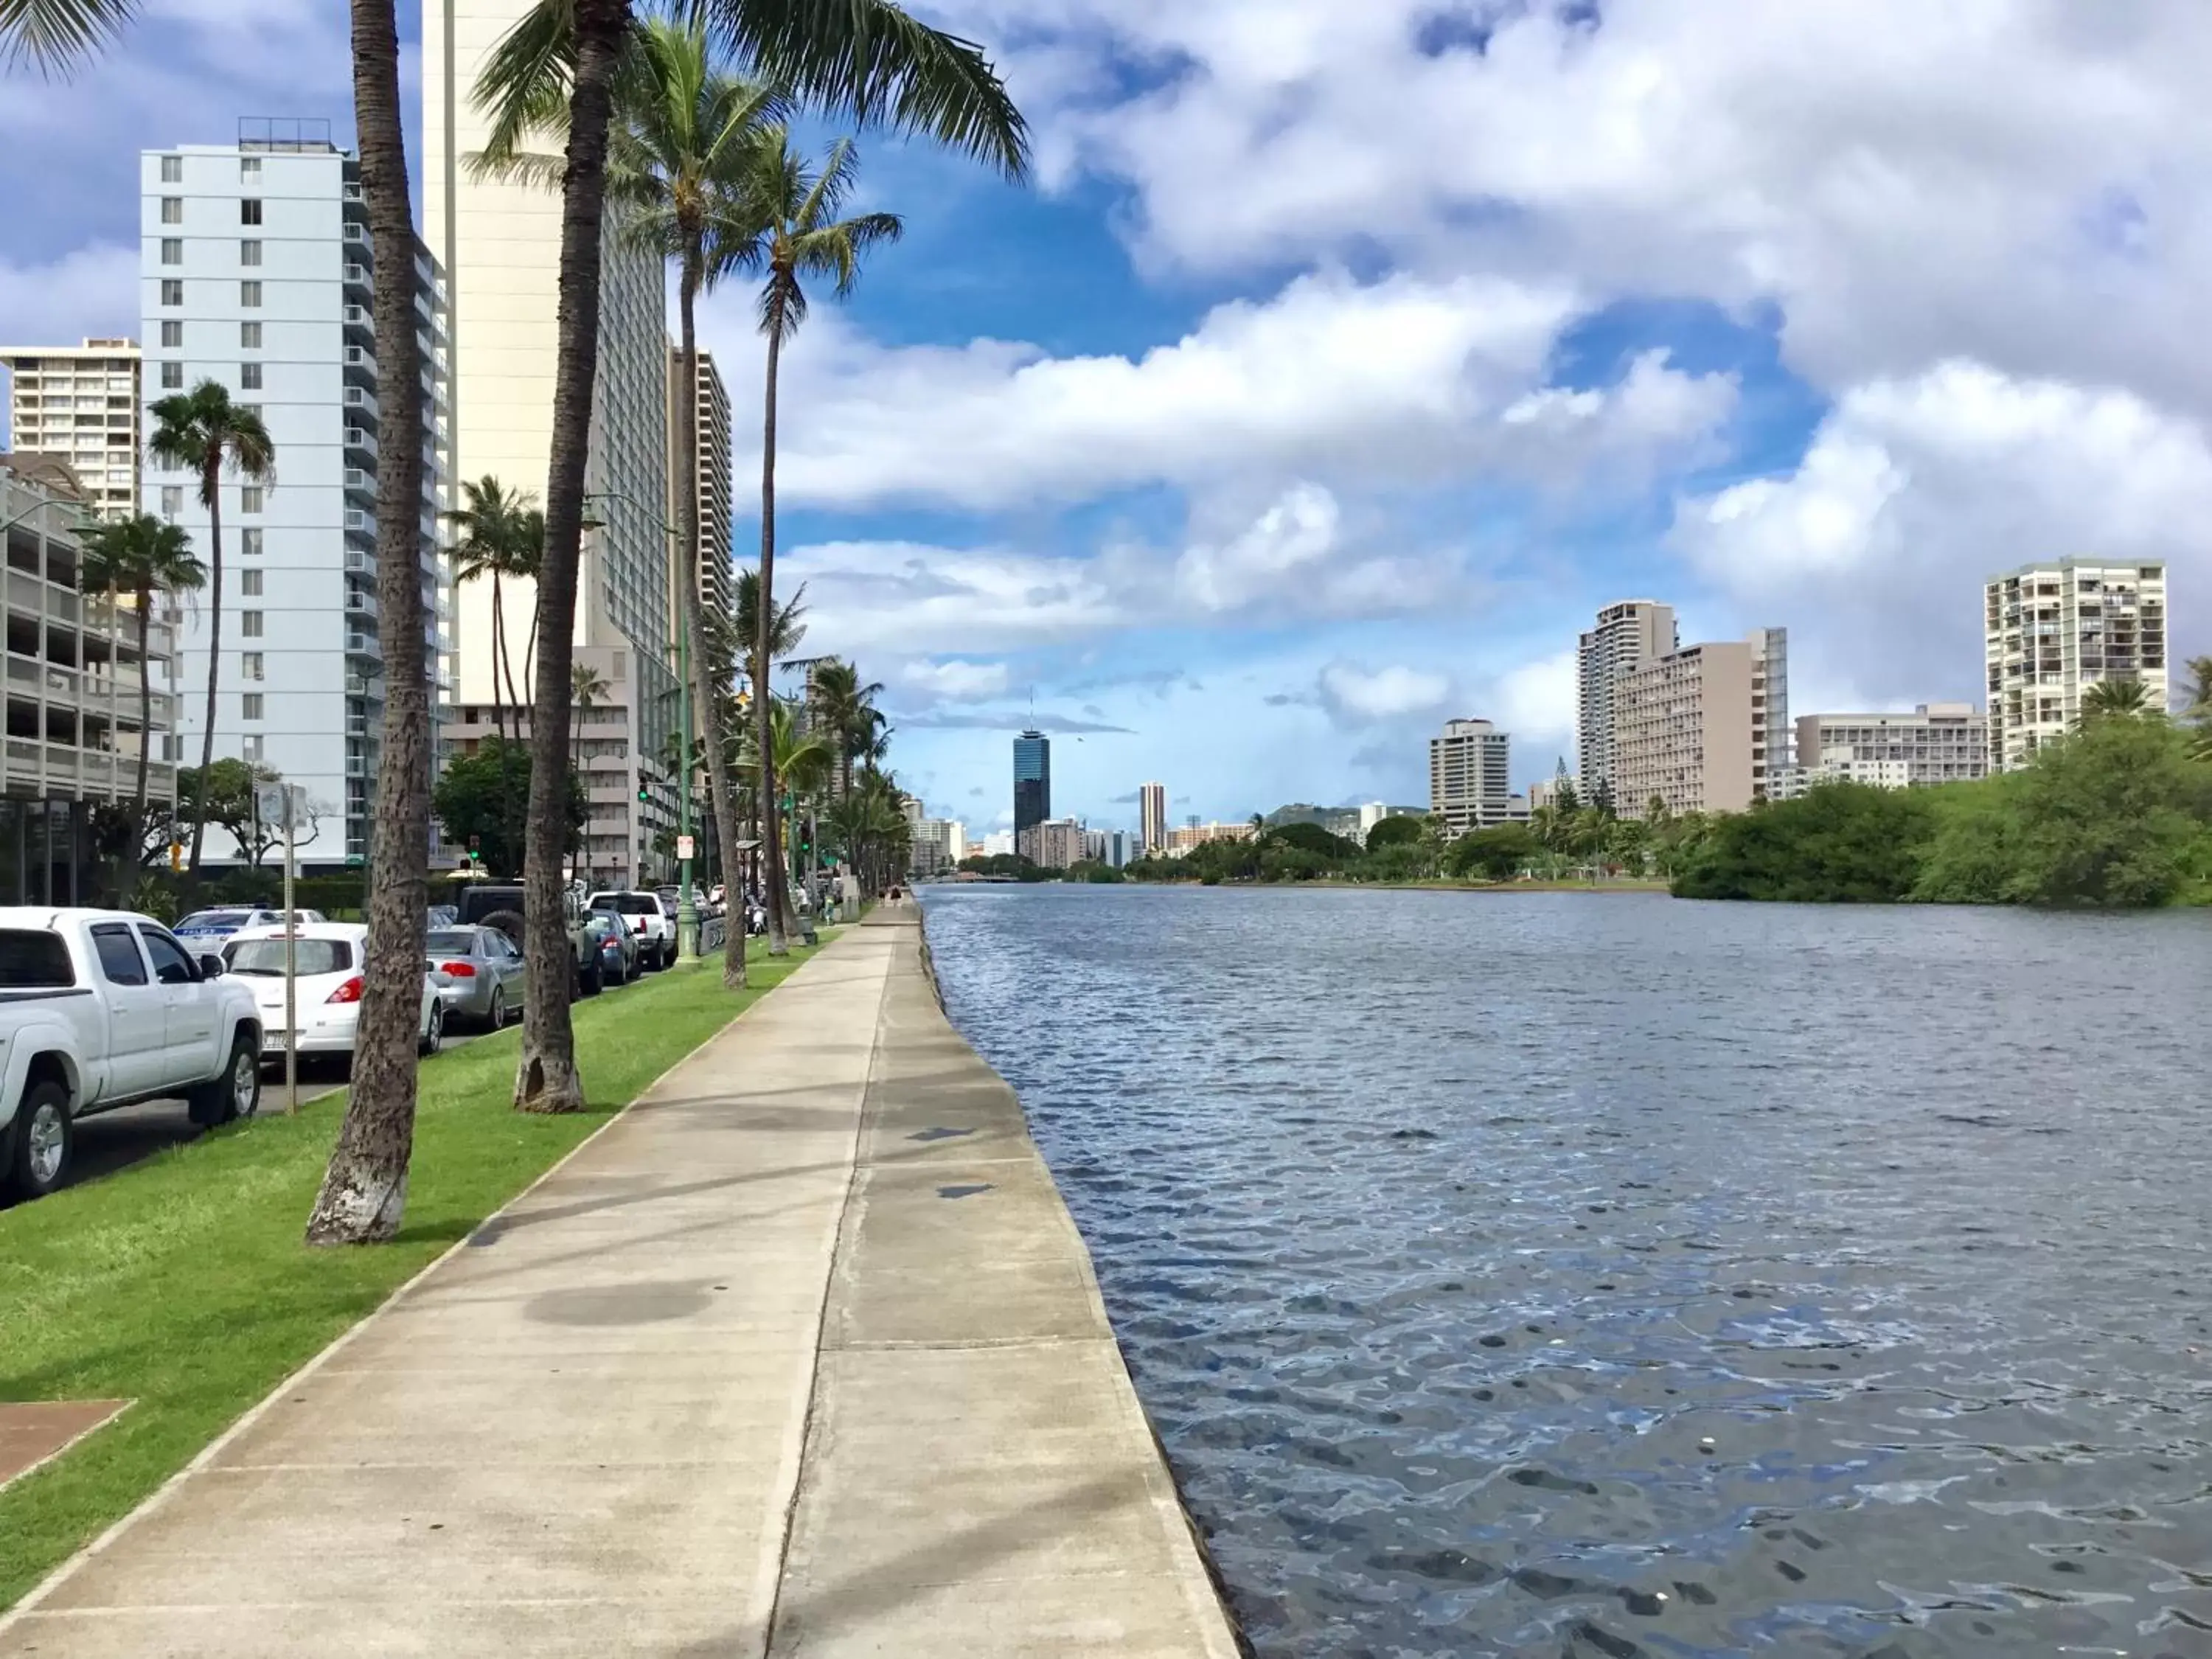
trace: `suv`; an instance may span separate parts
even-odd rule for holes
[[[587,902],[590,908],[611,910],[622,914],[638,939],[641,965],[650,968],[667,968],[676,962],[678,951],[676,904],[664,901],[658,893],[642,890],[605,890],[592,893]]]
[[[457,924],[490,927],[507,935],[519,950],[524,950],[524,889],[519,884],[471,884],[457,894]],[[597,992],[604,983],[599,950],[585,927],[583,909],[571,889],[563,894],[574,988],[586,994]]]

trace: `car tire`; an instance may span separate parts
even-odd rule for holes
[[[420,1054],[425,1057],[433,1056],[439,1053],[442,1045],[445,1020],[445,1010],[442,1000],[433,1000],[428,1028],[418,1045]]]
[[[74,1139],[68,1091],[60,1083],[48,1079],[27,1087],[21,1099],[8,1143],[11,1152],[0,1172],[0,1191],[25,1201],[47,1195],[66,1180],[73,1154]]]
[[[507,1012],[503,986],[494,986],[488,1017],[488,1030],[495,1033],[503,1029],[507,1021]]]
[[[253,1116],[258,1109],[261,1085],[260,1053],[258,1041],[251,1031],[241,1031],[236,1037],[222,1072],[217,1077],[190,1091],[185,1097],[191,1122],[208,1128]]]
[[[594,952],[589,974],[583,981],[584,995],[592,996],[599,995],[605,988],[606,975],[603,959]]]

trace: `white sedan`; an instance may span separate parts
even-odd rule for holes
[[[300,926],[294,933],[295,1006],[298,1026],[296,1049],[302,1056],[353,1053],[362,992],[367,929],[361,924],[319,922]],[[262,1016],[264,1059],[281,1057],[285,1049],[285,933],[281,925],[246,929],[232,938],[222,950],[227,972],[251,982]],[[442,1042],[447,1008],[453,1000],[451,979],[425,967],[418,1043],[423,1054],[435,1054]]]

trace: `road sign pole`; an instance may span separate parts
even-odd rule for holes
[[[295,816],[292,790],[288,787],[284,794],[283,827],[285,848],[283,902],[285,924],[285,1073],[288,1116],[295,1116],[298,1110],[297,1046],[298,1035],[296,999]]]

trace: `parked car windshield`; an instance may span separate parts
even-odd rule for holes
[[[179,931],[221,928],[237,929],[248,925],[252,913],[242,910],[211,910],[191,914],[177,925]]]
[[[474,930],[432,931],[426,936],[426,949],[432,953],[467,955],[475,953],[479,942]]]
[[[66,988],[75,984],[73,967],[66,947],[58,934],[40,929],[0,929],[0,989]]]
[[[282,976],[285,968],[285,941],[280,938],[231,942],[224,947],[223,953],[229,972],[239,975]],[[343,940],[301,939],[292,941],[297,973],[302,976],[349,971],[354,966],[352,945]]]
[[[641,894],[599,895],[593,902],[593,908],[608,909],[629,915],[659,915],[659,905],[653,897]]]

